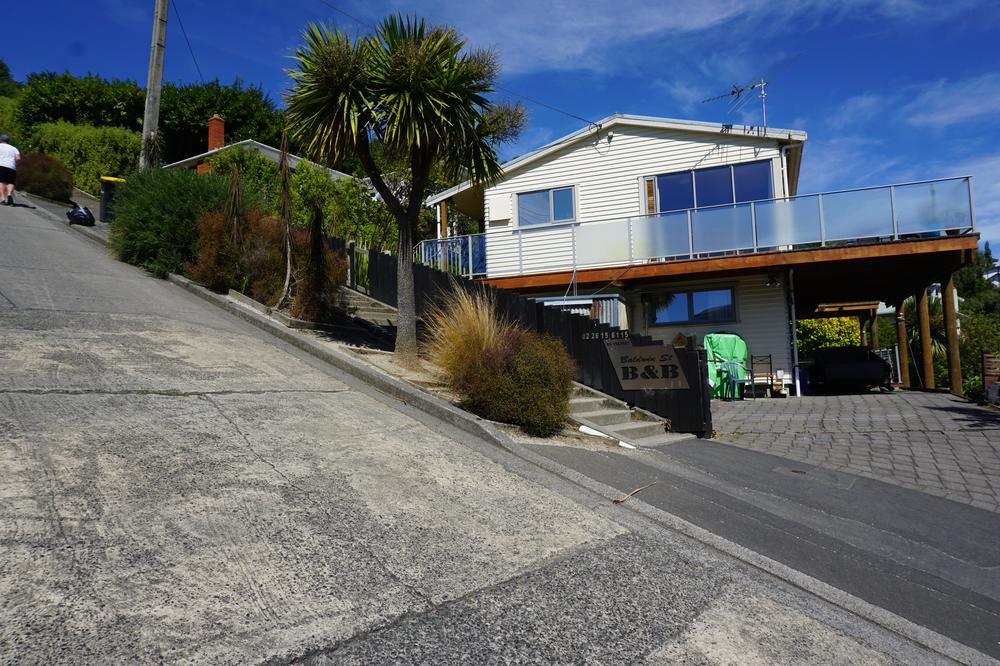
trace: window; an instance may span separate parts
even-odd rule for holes
[[[680,324],[691,324],[729,322],[735,321],[735,310],[732,288],[708,290],[684,291],[648,296],[646,299],[648,324],[652,326]]]
[[[660,175],[656,177],[656,183],[659,195],[659,212],[664,212],[694,208],[694,193],[692,185],[693,179],[693,172],[682,172],[680,173]]]
[[[736,202],[745,202],[772,198],[772,169],[770,161],[760,161],[733,165],[733,174]]]
[[[647,200],[647,213],[666,212],[767,199],[772,198],[772,167],[770,159],[761,161],[664,174],[646,178],[647,189],[654,183],[658,204],[655,208]]]
[[[575,219],[574,188],[567,187],[558,189],[521,193],[517,194],[518,220],[518,226],[529,226],[542,225],[557,222],[567,222]]]
[[[733,203],[733,191],[731,167],[725,166],[699,170],[695,171],[695,187],[697,206],[702,207]]]

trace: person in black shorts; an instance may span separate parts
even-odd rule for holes
[[[10,144],[10,138],[5,134],[0,134],[0,197],[2,205],[13,205],[13,195],[16,179],[16,166],[21,157],[18,149]]]

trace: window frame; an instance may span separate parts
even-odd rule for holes
[[[749,203],[753,201],[766,201],[774,198],[775,190],[773,157],[760,160],[753,160],[709,167],[696,168],[659,173],[642,177],[643,189],[649,186],[645,184],[651,181],[654,193],[654,204],[655,210],[649,212],[648,205],[649,198],[644,195],[642,199],[646,215],[653,215],[670,213],[687,210],[725,206],[732,206]],[[716,204],[709,206],[700,206],[698,202],[697,189],[697,173],[706,169],[716,169],[722,167],[728,167],[730,174],[730,184],[732,191],[732,202],[725,204]],[[768,164],[768,172],[770,176],[767,182],[772,196],[765,199],[756,199],[744,201],[737,201],[736,190],[735,167],[743,165],[762,163]],[[691,173],[692,191],[692,199],[695,205],[692,209],[677,209],[666,211],[661,211],[660,195],[657,177],[681,173]]]
[[[526,229],[541,228],[548,226],[570,224],[577,222],[578,218],[578,208],[577,187],[575,184],[517,192],[514,196],[515,207],[517,214],[517,227]],[[548,193],[548,222],[533,224],[522,224],[520,202],[521,195]],[[572,197],[572,218],[555,220],[555,192],[569,190]]]
[[[646,320],[647,326],[660,328],[695,325],[711,325],[737,323],[738,319],[736,291],[735,286],[706,286],[702,287],[660,291],[649,294],[645,300],[646,306]],[[732,312],[732,318],[705,320],[694,319],[693,300],[694,293],[728,291],[730,296],[730,305]],[[684,321],[656,322],[656,302],[666,296],[671,295],[684,295],[687,308],[687,317]]]

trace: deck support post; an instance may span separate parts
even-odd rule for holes
[[[860,342],[862,347],[870,347],[869,342],[867,331],[868,322],[868,318],[863,315],[858,317],[860,336]]]
[[[935,389],[935,383],[933,363],[927,288],[923,288],[916,293],[921,352],[921,361],[923,376],[923,387],[927,389]]]
[[[903,388],[910,388],[909,357],[909,353],[908,336],[906,326],[904,301],[900,301],[896,306],[897,346],[898,350],[900,383]]]
[[[879,330],[878,315],[877,308],[870,321],[871,337],[871,348],[874,350],[879,348]]]
[[[950,391],[956,395],[962,395],[963,389],[958,336],[958,326],[956,308],[956,296],[953,275],[949,274],[941,281],[942,291],[942,303],[945,329],[946,333]]]

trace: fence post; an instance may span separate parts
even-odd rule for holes
[[[356,261],[355,250],[355,242],[352,240],[347,242],[348,272],[349,286],[353,289],[357,289]]]
[[[689,254],[689,258],[693,258],[694,254],[693,249],[693,231],[692,212],[689,208],[687,211],[687,226],[688,232]]]
[[[468,270],[469,280],[473,279],[473,256],[472,241],[473,237],[470,235],[466,236],[466,240],[468,248]]]
[[[823,194],[817,194],[820,234],[820,240],[821,246],[826,246],[825,219],[823,205]]]
[[[896,205],[895,186],[891,185],[889,189],[890,191],[890,201],[892,222],[893,240],[899,240],[898,217],[897,219]]]

